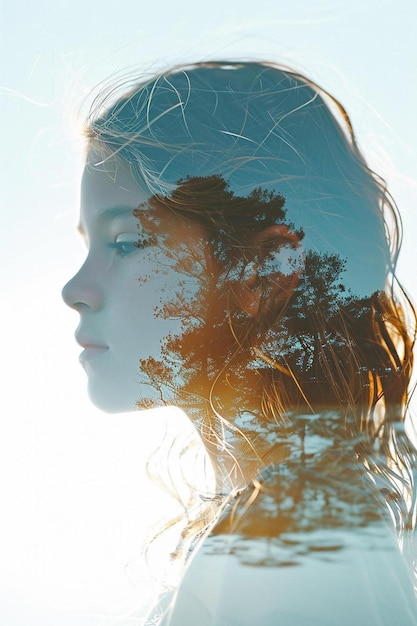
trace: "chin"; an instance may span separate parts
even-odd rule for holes
[[[106,413],[110,414],[125,413],[135,411],[139,411],[157,408],[166,407],[168,403],[166,398],[163,401],[159,395],[150,393],[144,394],[140,384],[136,385],[134,391],[131,389],[122,394],[120,388],[115,389],[113,385],[97,385],[95,381],[89,381],[88,388],[88,395],[90,400],[95,407]]]
[[[88,396],[93,405],[102,411],[111,414],[131,412],[137,409],[135,400],[128,396],[120,393],[120,390],[116,390],[110,386],[97,387],[97,385],[89,384],[88,387]]]

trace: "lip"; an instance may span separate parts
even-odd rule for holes
[[[109,347],[94,340],[86,337],[76,333],[75,338],[77,342],[83,349],[79,357],[80,362],[83,363],[104,353],[108,351]]]
[[[84,350],[80,353],[79,360],[81,364],[83,364],[88,361],[99,356],[104,353],[108,351],[109,348],[107,346],[89,345],[85,345]]]

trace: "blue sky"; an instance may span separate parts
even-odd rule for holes
[[[89,406],[72,336],[77,317],[60,302],[60,289],[82,259],[83,249],[75,234],[79,176],[82,163],[78,113],[89,103],[88,93],[97,83],[128,67],[142,72],[182,62],[214,58],[255,58],[282,62],[305,72],[340,99],[350,114],[361,145],[372,167],[387,179],[404,219],[404,249],[401,274],[407,287],[416,297],[417,183],[417,134],[415,116],[417,98],[415,26],[417,22],[416,0],[293,0],[228,0],[162,2],[77,0],[3,0],[1,11],[1,55],[5,61],[0,73],[2,205],[0,220],[4,241],[0,251],[2,268],[3,364],[8,381],[3,396],[3,434],[0,453],[1,475],[8,477],[5,494],[9,515],[0,534],[4,575],[0,577],[0,618],[13,612],[15,625],[25,623],[24,608],[35,616],[35,603],[41,625],[66,623],[63,606],[77,612],[67,623],[89,625],[92,610],[112,611],[133,599],[124,588],[123,566],[138,549],[138,527],[144,528],[144,507],[151,521],[151,493],[145,483],[143,466],[160,425],[157,419],[134,416],[104,416]],[[102,555],[102,544],[112,545],[111,557]],[[139,482],[144,501],[136,497]]]

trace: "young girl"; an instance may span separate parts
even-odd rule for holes
[[[198,430],[215,469],[217,491],[197,517],[189,518],[180,546],[195,547],[176,596],[167,609],[157,608],[147,622],[175,626],[282,624],[417,624],[417,611],[413,592],[416,452],[404,429],[411,372],[415,321],[413,309],[394,277],[400,238],[397,214],[382,181],[368,168],[356,144],[349,120],[341,105],[311,81],[291,71],[264,63],[213,62],[175,68],[115,98],[112,91],[94,104],[87,123],[88,151],[82,183],[80,229],[88,244],[88,257],[79,272],[64,288],[64,301],[81,315],[76,339],[84,349],[80,359],[87,373],[90,397],[99,408],[112,412],[174,404],[184,409]]]

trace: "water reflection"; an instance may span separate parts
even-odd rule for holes
[[[395,330],[396,318],[395,306],[381,289],[357,296],[346,279],[348,260],[339,254],[305,247],[305,230],[300,220],[296,225],[280,193],[255,188],[247,197],[235,196],[221,176],[184,179],[169,197],[153,196],[147,204],[147,212],[140,207],[134,212],[145,230],[157,234],[157,246],[169,256],[169,264],[181,276],[177,288],[155,312],[162,319],[182,319],[182,330],[167,337],[162,347],[162,360],[151,357],[140,361],[141,370],[147,373],[149,383],[162,392],[164,385],[177,391],[183,407],[193,412],[209,399],[212,406],[234,420],[249,413],[256,416],[258,426],[265,421],[265,413],[274,413],[274,422],[281,422],[291,407],[344,406],[344,418],[349,425],[349,410],[363,413],[363,419],[368,419],[370,393],[376,399],[383,388],[386,404],[398,406],[402,398],[404,381],[408,372],[403,370],[398,350],[385,327],[388,320]],[[171,233],[161,209],[182,218],[181,229],[185,230],[197,222],[204,227],[205,239],[185,237],[184,242],[171,246]],[[200,288],[192,293],[189,288],[197,282]],[[402,340],[400,327],[396,332],[399,345]]]
[[[377,456],[392,432],[381,428],[378,401],[384,395],[384,414],[391,414],[394,423],[401,418],[395,412],[401,403],[407,371],[403,371],[397,349],[385,328],[388,319],[395,325],[393,304],[382,290],[358,297],[345,279],[347,261],[340,254],[306,248],[304,224],[294,222],[281,194],[256,188],[245,197],[235,195],[221,176],[185,178],[170,196],[154,196],[134,212],[145,232],[156,233],[158,244],[181,279],[155,313],[163,319],[182,319],[181,332],[168,334],[161,348],[161,360],[152,356],[139,362],[148,384],[163,398],[166,387],[201,428],[207,444],[218,447],[228,427],[230,446],[241,446],[243,463],[266,467],[225,513],[213,532],[215,536],[239,536],[239,542],[231,548],[245,563],[269,565],[296,564],[308,555],[321,559],[346,547],[343,532],[373,527],[378,538],[379,524],[385,524],[385,502],[370,476],[389,475],[389,468]],[[170,245],[171,229],[164,228],[167,212],[174,213],[183,232],[197,222],[203,226],[206,238],[183,237],[183,244]],[[264,557],[251,556],[255,538],[262,538]],[[217,552],[223,543],[216,538],[212,547]],[[199,290],[190,289],[198,280]],[[146,398],[139,406],[147,407]]]
[[[243,564],[262,566],[285,566],[301,564],[307,557],[329,561],[337,559],[337,553],[347,548],[374,550],[386,550],[388,516],[371,482],[359,468],[355,456],[342,435],[339,415],[330,412],[313,415],[291,416],[287,428],[281,432],[282,442],[291,447],[291,453],[285,461],[269,467],[227,507],[212,533],[215,538],[211,543],[213,554],[224,552],[236,555]]]

